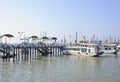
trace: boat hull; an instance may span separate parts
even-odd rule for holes
[[[72,51],[65,51],[64,54],[67,55],[71,55],[82,56],[86,56],[97,57],[101,56],[104,52],[94,53],[84,53]]]

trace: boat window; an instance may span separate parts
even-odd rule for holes
[[[111,50],[111,48],[108,49]]]
[[[74,48],[75,51],[78,51],[76,50],[78,49]]]
[[[89,47],[90,47],[90,45],[86,46]]]
[[[77,48],[73,50],[78,51],[81,49]]]
[[[86,50],[87,49],[83,48],[82,47],[81,52],[86,52]]]
[[[95,45],[90,45],[91,48],[95,47],[93,46]]]
[[[87,51],[90,52],[90,49]]]
[[[108,48],[105,48],[105,50],[108,50]]]

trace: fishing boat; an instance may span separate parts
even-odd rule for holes
[[[66,46],[64,53],[64,54],[75,55],[88,56],[92,56],[97,57],[103,54],[103,51],[101,50],[101,46],[97,44],[91,43],[77,43],[79,44],[74,44]]]

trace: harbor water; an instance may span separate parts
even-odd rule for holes
[[[47,57],[41,56],[37,58],[37,59],[25,61],[15,62],[2,62],[2,59],[0,59],[0,82],[120,82],[120,55],[107,54],[109,55],[104,55],[100,57],[92,57],[74,56],[68,55],[50,56],[45,56]]]

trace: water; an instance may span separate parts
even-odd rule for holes
[[[120,56],[107,55],[100,57],[92,57],[74,56],[67,56],[63,55],[63,56],[42,57],[38,57],[40,58],[36,60],[25,61],[19,62],[0,62],[0,82],[120,82]]]

